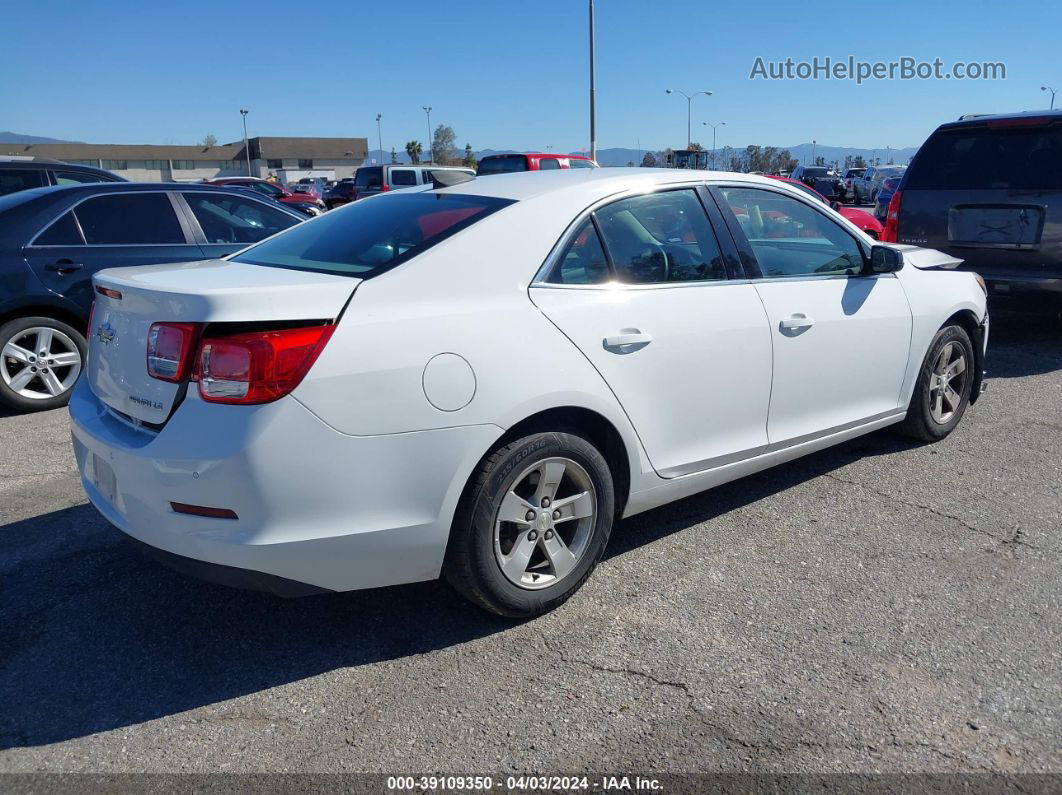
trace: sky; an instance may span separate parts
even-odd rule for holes
[[[364,137],[376,149],[378,112],[385,150],[428,137],[424,106],[432,106],[431,123],[452,126],[460,147],[578,152],[589,147],[587,0],[478,0],[367,2],[245,0],[170,2],[0,0],[5,30],[37,31],[38,35],[5,36],[0,61],[0,130],[97,143],[194,144],[210,133],[224,143],[242,138],[240,107],[248,108],[249,135]],[[1057,58],[1062,9],[1058,0],[1027,0],[1019,5],[981,0],[796,1],[596,0],[597,146],[646,149],[679,148],[686,143],[687,101],[665,89],[714,92],[692,100],[693,140],[711,146],[711,131],[702,122],[718,123],[717,146],[821,144],[872,148],[918,146],[937,125],[965,113],[1047,108],[1050,97],[1039,86],[1062,88],[1062,60]],[[1006,80],[765,81],[748,78],[755,62],[849,57],[864,61],[893,60],[905,55],[921,60],[1004,62]]]

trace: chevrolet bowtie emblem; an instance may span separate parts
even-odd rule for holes
[[[115,329],[108,323],[105,323],[98,327],[96,334],[97,339],[104,345],[108,345],[115,340],[116,333]]]

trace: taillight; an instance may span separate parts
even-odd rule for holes
[[[147,343],[147,369],[149,376],[163,381],[174,382],[183,381],[187,376],[191,360],[191,356],[201,325],[193,323],[156,323],[150,326]]]
[[[381,191],[388,191],[389,189],[389,185],[385,183],[381,185]]]
[[[891,197],[887,210],[886,221],[881,238],[882,242],[898,242],[898,218],[900,210],[900,205],[902,193],[900,190],[896,190]]]
[[[208,402],[243,404],[257,404],[271,402],[289,393],[299,384],[321,352],[334,330],[333,324],[310,327],[242,333],[225,336],[203,338],[198,349],[192,380],[198,382],[200,396]]]

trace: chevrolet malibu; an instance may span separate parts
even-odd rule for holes
[[[879,245],[830,208],[776,181],[747,175],[636,169],[590,169],[501,175],[376,197],[330,212],[223,259],[98,272],[86,370],[70,402],[74,446],[85,490],[106,519],[172,565],[216,580],[283,594],[350,590],[446,577],[463,595],[488,610],[510,617],[536,616],[560,604],[584,583],[600,559],[616,521],[888,425],[929,443],[947,436],[979,393],[988,322],[983,284],[975,274],[952,270],[960,261],[916,246]]]

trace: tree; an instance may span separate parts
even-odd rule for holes
[[[697,142],[691,142],[689,145],[689,151],[699,152],[704,151],[702,145]]]
[[[825,166],[825,161],[823,156],[816,156],[814,166]]]
[[[454,159],[455,139],[455,135],[454,131],[451,127],[439,124],[436,128],[433,135],[432,145],[431,149],[432,161],[437,164],[444,165],[449,165]]]
[[[472,168],[477,168],[478,163],[475,157],[470,143],[466,143],[462,164],[467,167]]]
[[[652,152],[646,152],[641,162],[641,167],[645,167],[649,168],[656,167],[658,164],[657,159]]]
[[[854,158],[853,167],[858,168],[866,168],[866,163],[862,155],[859,155]]]
[[[419,141],[411,140],[405,146],[405,150],[410,159],[412,164],[419,164],[422,151],[422,145]]]
[[[391,160],[389,161],[393,164],[397,164],[398,160],[396,152],[393,146],[390,155]]]
[[[212,147],[217,145],[217,138],[212,134],[207,134],[201,142],[201,146],[208,148]]]

